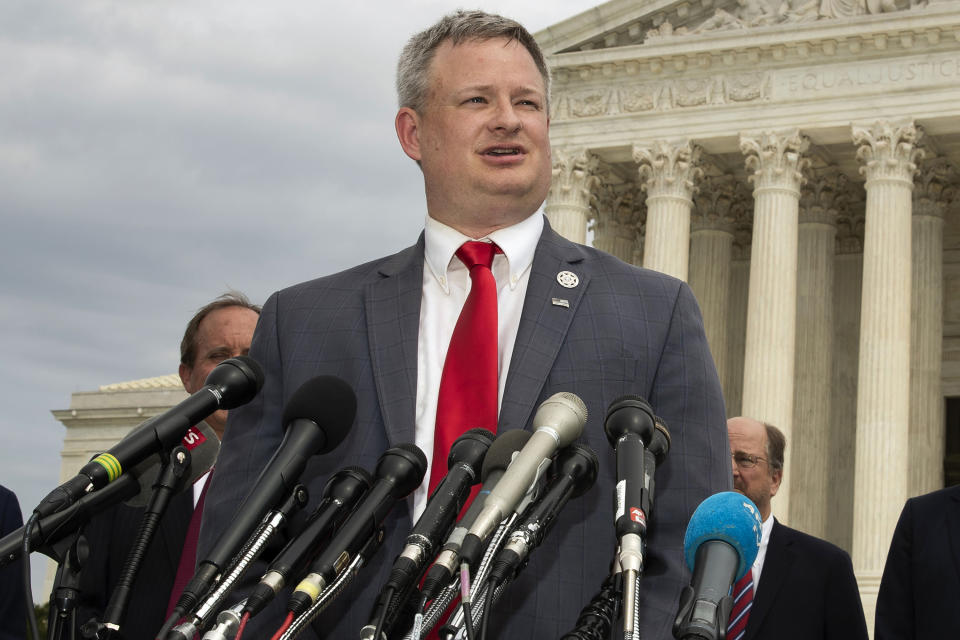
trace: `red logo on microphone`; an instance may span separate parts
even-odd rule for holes
[[[645,518],[643,513],[640,508],[632,507],[630,510],[630,517],[632,521],[639,523],[644,526],[646,526]]]
[[[190,427],[185,434],[182,440],[183,446],[190,450],[192,450],[206,441],[205,437],[200,430],[195,427]]]

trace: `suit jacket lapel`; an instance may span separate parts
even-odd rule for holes
[[[784,583],[793,563],[796,559],[796,554],[791,548],[792,542],[781,524],[775,520],[773,526],[752,608],[746,629],[745,640],[749,640],[760,637],[758,631]]]
[[[388,440],[391,446],[401,443],[414,441],[415,410],[419,321],[422,290],[424,239],[422,233],[417,244],[388,259],[379,269],[380,279],[366,285],[364,293],[367,329],[374,380]]]
[[[525,299],[502,401],[498,427],[499,431],[516,428],[525,428],[539,397],[590,279],[585,264],[586,253],[577,245],[563,238],[553,231],[545,219],[544,227],[533,261]],[[579,280],[577,286],[565,287],[558,282],[558,274],[564,271],[574,272]]]

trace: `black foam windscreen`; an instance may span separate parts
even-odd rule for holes
[[[512,461],[514,454],[522,449],[531,436],[531,432],[519,429],[513,429],[499,434],[488,450],[482,468],[481,479],[485,482],[489,474],[497,470],[502,471],[506,469]]]
[[[322,428],[326,436],[326,442],[316,453],[326,453],[336,448],[345,437],[355,419],[357,403],[355,394],[349,384],[337,377],[324,375],[315,377],[304,383],[291,397],[285,407],[282,424],[287,425],[298,419],[306,419],[314,422]]]

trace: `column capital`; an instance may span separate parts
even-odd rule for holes
[[[943,218],[947,206],[957,195],[958,188],[955,182],[958,176],[958,172],[949,159],[937,153],[930,142],[930,138],[924,137],[918,145],[924,153],[925,158],[914,176],[913,207],[913,216],[931,216]]]
[[[799,223],[818,223],[836,226],[839,213],[845,210],[850,203],[850,179],[837,167],[832,165],[813,172],[810,180],[805,183],[801,189],[799,212]]]
[[[649,197],[670,197],[691,201],[696,189],[696,182],[703,174],[700,164],[702,148],[686,140],[674,141],[658,140],[647,146],[634,145],[632,152],[633,157],[638,166],[641,187],[647,191]]]
[[[571,205],[588,208],[592,202],[593,192],[600,182],[598,175],[599,163],[599,158],[586,148],[557,147],[552,149],[552,180],[547,200],[552,204]]]
[[[704,177],[702,184],[703,188],[699,189],[694,197],[694,205],[691,226],[693,231],[714,230],[722,231],[734,235],[738,225],[749,213],[749,194],[744,185],[731,174]]]
[[[887,120],[865,125],[852,124],[852,138],[857,147],[856,158],[861,162],[860,173],[865,176],[868,183],[878,180],[900,182],[911,188],[918,163],[923,157],[923,151],[916,145],[922,136],[922,129],[918,128],[911,119],[891,121]]]
[[[797,129],[766,131],[756,133],[740,133],[740,150],[746,156],[745,163],[748,170],[753,173],[748,177],[754,184],[756,189],[782,189],[794,193],[798,198],[800,188],[804,180],[803,172],[811,162],[803,156],[809,147],[809,139]]]
[[[597,194],[595,202],[596,212],[592,223],[592,227],[595,233],[609,233],[618,237],[637,239],[637,234],[642,234],[646,213],[645,205],[639,186],[635,183],[624,183],[617,185],[603,183],[597,190]]]

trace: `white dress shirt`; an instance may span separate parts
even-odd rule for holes
[[[414,494],[414,521],[422,513],[427,500],[440,379],[450,339],[471,285],[468,268],[454,255],[462,244],[473,239],[427,216],[425,227],[425,262],[423,272],[423,291],[419,324],[416,405],[415,443],[427,455],[428,468],[423,482]],[[480,240],[496,243],[504,253],[495,255],[492,270],[497,285],[498,309],[498,411],[502,401],[505,384],[518,328],[535,250],[543,228],[543,215],[537,212],[515,225],[495,231]]]
[[[752,566],[753,586],[754,595],[756,594],[769,541],[774,521],[772,513],[763,521],[761,541],[756,558]]]

